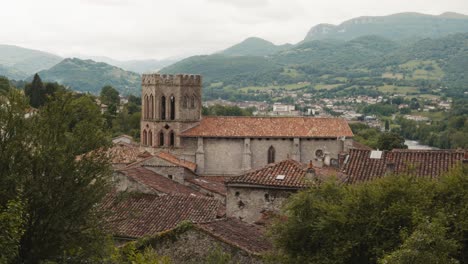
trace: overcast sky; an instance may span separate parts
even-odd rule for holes
[[[106,56],[118,59],[159,59],[176,56],[185,56],[199,54],[207,54],[224,49],[251,36],[261,37],[277,44],[296,43],[303,39],[309,29],[316,24],[323,23],[337,24],[354,17],[369,15],[376,16],[409,11],[436,14],[451,11],[468,14],[468,0],[462,0],[233,0],[5,0],[0,0],[2,12],[0,19],[0,44],[9,44],[42,50],[65,56],[80,54],[95,56]]]

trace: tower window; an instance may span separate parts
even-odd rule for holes
[[[161,98],[161,120],[165,120],[166,118],[166,98],[167,97],[163,96]]]
[[[268,157],[267,159],[268,163],[274,163],[275,161],[275,150],[273,146],[269,146],[271,147],[268,150]]]
[[[154,117],[154,99],[153,95],[150,95],[150,116],[149,116],[152,120]]]
[[[145,129],[143,132],[143,145],[147,145],[147,133]]]
[[[145,95],[144,108],[145,110],[144,117],[146,120],[149,116],[149,99],[147,95]]]
[[[174,131],[171,131],[170,134],[170,146],[173,147],[174,147],[175,143],[175,135]]]
[[[187,96],[184,96],[183,103],[183,108],[187,108],[188,106],[188,100]]]
[[[191,102],[190,106],[191,108],[195,108],[195,96],[192,96],[191,98]]]
[[[164,133],[161,131],[159,134],[159,146],[164,146]]]
[[[151,129],[148,133],[148,145],[151,146],[152,146],[152,133]]]
[[[175,120],[175,98],[176,97],[172,96],[170,98],[170,120]]]

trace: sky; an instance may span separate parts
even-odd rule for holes
[[[94,56],[105,56],[120,60],[177,58],[200,54],[208,54],[222,50],[252,36],[263,38],[276,44],[295,43],[301,41],[312,26],[322,23],[338,24],[352,18],[362,16],[379,16],[402,12],[418,12],[437,15],[447,11],[468,14],[468,0],[462,0],[231,0],[39,0],[0,0],[2,11],[0,18],[0,44],[10,44],[49,52],[66,57],[79,55]]]

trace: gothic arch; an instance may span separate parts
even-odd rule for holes
[[[160,108],[161,112],[160,111],[161,115],[161,120],[165,120],[166,118],[166,97],[163,95],[161,98],[161,106]]]
[[[195,97],[196,99],[195,95],[192,95],[190,104],[190,108],[195,108],[195,99],[196,101]]]
[[[188,108],[188,97],[186,96],[184,96],[183,101],[183,105],[182,103],[183,108]]]
[[[170,147],[174,147],[175,145],[175,135],[174,131],[171,131],[169,134],[169,145]]]
[[[171,94],[170,99],[170,120],[175,120],[175,115],[176,109],[175,111],[176,104],[176,100],[173,94],[172,96]]]
[[[150,118],[153,119],[154,117],[154,98],[152,94],[151,94],[149,99],[150,101]]]
[[[151,130],[149,130],[148,135],[148,145],[151,146],[153,145],[153,135]]]
[[[147,132],[145,129],[143,132],[143,145],[147,145],[148,141],[147,143]]]
[[[165,136],[163,131],[161,131],[159,132],[159,136],[158,141],[159,139],[158,145],[162,147],[163,146],[165,145],[164,138]]]
[[[268,150],[267,159],[268,164],[276,162],[275,161],[275,148],[272,146],[270,146]]]
[[[144,119],[147,119],[149,116],[149,99],[147,95],[145,95],[144,100]]]

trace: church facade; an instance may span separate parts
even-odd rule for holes
[[[287,159],[291,159],[304,163],[313,162],[315,166],[328,165],[334,165],[338,160],[338,153],[347,152],[352,145],[352,132],[346,120],[338,118],[288,117],[202,117],[202,77],[198,75],[175,75],[143,74],[142,79],[142,101],[141,144],[155,151],[167,151],[183,159],[197,164],[196,172],[200,175],[229,176],[239,175],[249,170],[263,167],[268,164]]]

